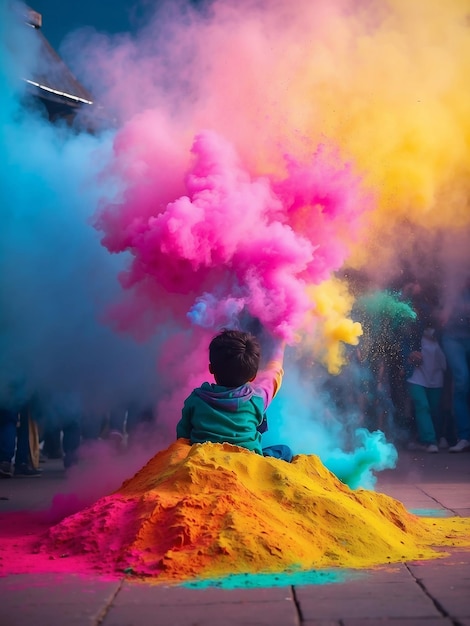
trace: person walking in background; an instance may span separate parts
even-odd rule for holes
[[[470,375],[469,363],[470,353],[470,274],[468,274],[463,286],[454,302],[443,310],[441,317],[442,323],[442,345],[452,377],[452,406],[457,442],[454,446],[449,448],[449,452],[458,453],[470,450],[470,409],[469,405]]]

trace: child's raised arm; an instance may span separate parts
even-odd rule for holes
[[[281,386],[284,373],[283,367],[283,363],[285,347],[285,342],[278,339],[274,339],[270,347],[269,359],[265,367],[259,371],[253,384],[253,386],[258,394],[263,396],[264,400],[265,411],[269,405]]]

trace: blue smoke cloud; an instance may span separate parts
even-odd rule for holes
[[[0,251],[0,399],[6,400],[10,382],[23,379],[26,396],[37,391],[59,391],[79,393],[87,406],[101,410],[112,404],[138,395],[149,397],[155,386],[155,339],[139,345],[132,338],[116,335],[104,320],[106,310],[119,294],[118,274],[125,264],[125,257],[111,256],[100,243],[99,236],[92,224],[94,212],[102,198],[113,198],[119,191],[118,182],[96,176],[106,166],[111,156],[113,132],[109,131],[95,136],[69,127],[62,123],[51,124],[42,108],[28,96],[23,78],[30,76],[36,62],[38,41],[35,31],[24,24],[21,12],[13,13],[2,3],[0,19],[2,48],[0,64],[0,121],[1,143],[0,195],[1,200]]]
[[[352,489],[361,488],[373,489],[377,481],[376,472],[395,467],[399,455],[394,445],[386,441],[384,433],[380,431],[371,432],[362,426],[362,416],[356,403],[352,400],[345,410],[340,410],[332,398],[327,388],[327,379],[321,369],[317,367],[315,379],[311,377],[311,372],[302,370],[298,363],[292,362],[291,355],[287,354],[284,381],[279,393],[268,410],[268,430],[263,436],[263,447],[280,443],[289,445],[294,454],[317,454],[327,468]]]

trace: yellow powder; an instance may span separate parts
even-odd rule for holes
[[[436,549],[442,546],[470,547],[470,518],[422,518],[409,513],[401,503],[383,494],[362,490],[354,491],[342,483],[313,455],[298,455],[291,463],[264,457],[228,444],[197,444],[189,447],[187,440],[179,440],[155,457],[111,496],[104,498],[73,521],[65,520],[50,532],[55,548],[70,544],[70,536],[87,550],[113,556],[115,569],[131,569],[137,575],[149,576],[157,582],[182,581],[194,578],[211,578],[240,573],[276,572],[331,567],[363,568],[386,563],[439,557],[444,553]],[[100,528],[102,539],[96,539]]]

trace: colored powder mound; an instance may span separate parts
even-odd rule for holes
[[[470,518],[427,519],[410,514],[401,503],[383,494],[362,490],[353,491],[327,470],[316,455],[298,455],[291,463],[264,457],[228,444],[197,444],[192,446],[180,439],[152,459],[132,478],[123,483],[119,490],[51,528],[40,546],[40,550],[59,555],[85,555],[93,567],[109,572],[127,572],[159,583],[184,582],[245,573],[286,572],[332,567],[363,568],[385,563],[434,558],[444,554],[436,549],[441,546],[470,546]]]

